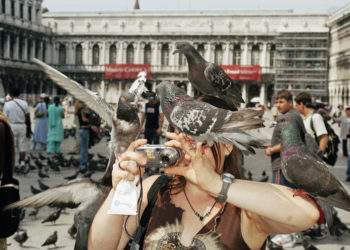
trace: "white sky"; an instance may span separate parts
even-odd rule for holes
[[[293,9],[295,13],[328,13],[342,7],[350,2],[349,0],[238,0],[159,0],[139,0],[140,8],[146,10],[239,10],[284,9]],[[42,6],[47,8],[52,12],[64,11],[65,12],[71,11],[75,12],[80,11],[109,11],[132,10],[135,0],[44,0]]]

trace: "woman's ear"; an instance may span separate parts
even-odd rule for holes
[[[234,147],[234,145],[232,144],[223,144],[224,148],[223,146],[225,157],[229,155],[232,151]]]

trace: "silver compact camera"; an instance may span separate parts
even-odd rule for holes
[[[182,152],[180,149],[172,147],[168,147],[162,144],[154,145],[146,144],[148,145],[144,145],[137,148],[136,151],[137,152],[144,154],[147,158],[147,164],[142,167],[147,168],[164,168],[171,167],[177,164],[182,158]]]

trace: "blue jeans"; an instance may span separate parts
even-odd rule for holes
[[[87,163],[88,159],[88,154],[89,136],[89,129],[79,129],[79,133],[81,140],[80,160],[80,164],[79,169],[81,169],[83,165],[84,165]]]

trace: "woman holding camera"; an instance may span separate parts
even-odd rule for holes
[[[286,187],[278,185],[244,180],[238,168],[238,151],[234,146],[220,143],[216,143],[210,147],[201,143],[193,144],[191,138],[177,131],[173,133],[166,133],[169,140],[165,145],[179,148],[183,150],[183,158],[176,166],[165,169],[165,173],[174,176],[168,184],[160,190],[149,221],[142,249],[264,249],[267,234],[288,233],[304,230],[313,226],[319,217],[319,213],[313,201],[307,198],[299,197],[294,197],[292,192]],[[134,162],[141,166],[146,164],[146,157],[134,151],[140,146],[146,144],[146,140],[135,140],[116,162],[113,169],[113,188],[97,213],[91,226],[89,238],[89,249],[124,249],[130,239],[123,230],[123,224],[126,216],[107,214],[117,185],[123,179],[132,181],[139,172]],[[160,176],[151,176],[143,181],[143,193],[142,214],[147,204],[147,194],[154,181]],[[132,216],[126,226],[129,233],[133,234],[137,227],[137,216]]]

